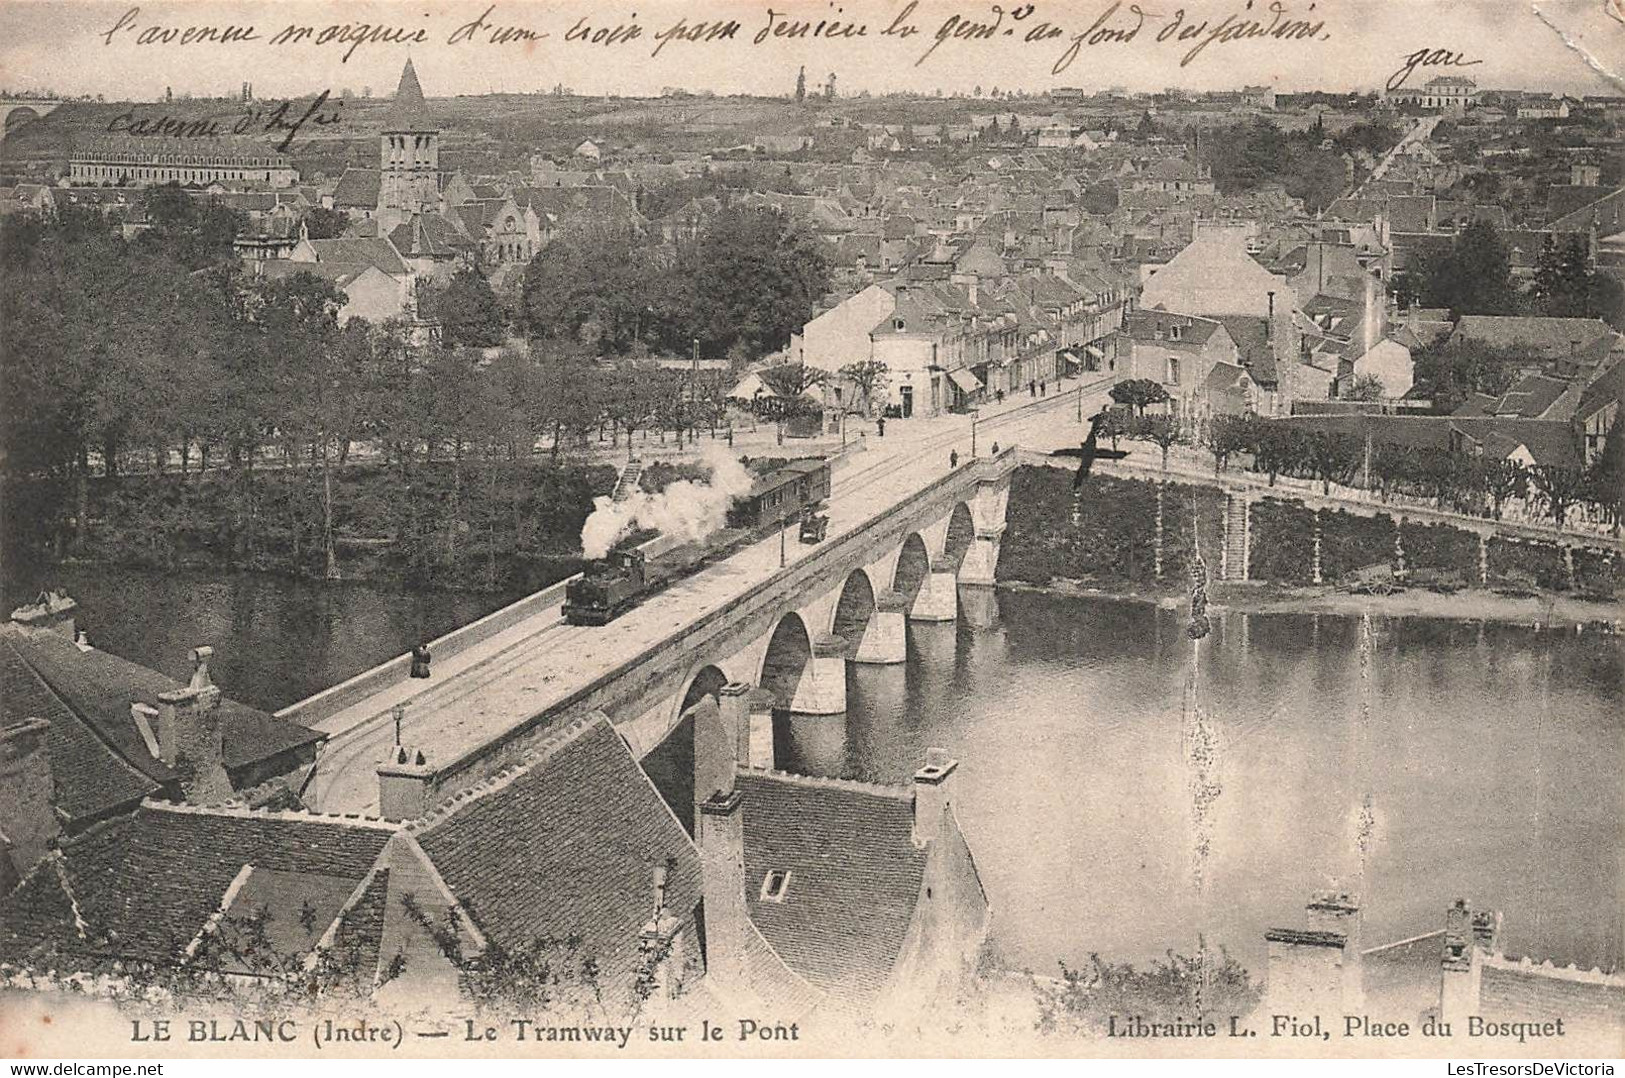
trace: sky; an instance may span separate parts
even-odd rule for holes
[[[839,92],[974,92],[975,87],[1041,91],[1054,87],[1212,90],[1267,83],[1280,90],[1375,90],[1419,50],[1447,51],[1471,67],[1417,67],[1411,85],[1438,74],[1466,74],[1484,88],[1525,88],[1577,94],[1625,93],[1625,23],[1607,15],[1600,0],[1275,0],[1285,19],[1325,24],[1308,40],[1215,41],[1186,63],[1180,61],[1203,37],[1180,42],[1178,32],[1206,21],[1205,37],[1228,18],[1271,22],[1270,0],[1138,0],[1148,17],[1133,40],[1081,44],[1063,71],[1054,71],[1078,35],[1093,27],[1124,32],[1137,23],[1130,0],[1008,0],[991,40],[935,39],[944,26],[994,21],[990,0],[906,0],[497,0],[472,41],[448,42],[460,25],[482,17],[494,0],[329,0],[171,0],[163,2],[80,0],[0,0],[0,89],[105,95],[108,100],[157,100],[166,88],[196,95],[232,95],[248,80],[260,99],[307,96],[323,88],[390,94],[409,55],[428,96],[543,91],[560,84],[580,93],[643,96],[672,87],[721,93],[788,94],[802,64],[813,89],[835,72]],[[268,41],[289,24],[320,29],[337,24],[398,27],[424,36],[422,41],[272,45]],[[810,22],[829,17],[867,26],[863,38],[752,40],[769,22],[770,8]],[[252,25],[258,42],[142,44],[143,32]],[[733,41],[668,40],[654,56],[662,31],[733,19],[741,25]],[[565,39],[580,19],[593,29],[637,25],[642,36],[605,45]],[[523,27],[547,38],[492,44],[492,29]],[[907,39],[881,33],[898,19],[919,31]],[[1027,43],[1043,23],[1058,34]]]

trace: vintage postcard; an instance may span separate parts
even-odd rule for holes
[[[0,597],[0,1053],[15,1060],[834,1056],[1616,1058],[1625,1052],[1625,425],[1625,9],[1615,0],[11,0],[0,7]]]

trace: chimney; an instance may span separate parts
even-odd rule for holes
[[[1471,920],[1472,935],[1475,947],[1487,954],[1501,954],[1501,943],[1500,938],[1502,923],[1502,915],[1500,911],[1481,911],[1472,913]]]
[[[914,796],[914,841],[916,845],[924,845],[937,837],[941,829],[944,813],[951,807],[953,790],[952,776],[957,767],[957,761],[949,757],[947,751],[941,748],[929,748],[925,764],[915,773],[913,786]]]
[[[157,737],[160,759],[180,772],[183,794],[189,802],[205,804],[228,797],[232,790],[223,766],[223,726],[219,706],[222,691],[210,681],[207,662],[214,652],[211,647],[197,647],[189,653],[195,670],[186,687],[158,694],[158,722]]]
[[[723,995],[748,991],[747,944],[752,927],[746,900],[742,794],[737,790],[715,793],[699,805],[699,849],[702,865],[706,969],[714,987]]]
[[[653,870],[653,913],[650,921],[645,924],[639,935],[640,977],[646,983],[651,999],[670,999],[675,997],[681,988],[681,979],[687,956],[681,921],[671,915],[666,906],[666,892],[668,880],[668,866],[660,865]]]
[[[52,724],[42,719],[29,718],[0,729],[0,833],[0,855],[5,859],[0,865],[0,880],[18,882],[52,846],[60,832],[54,805],[54,783],[51,770],[48,739]]]
[[[382,818],[393,821],[418,819],[426,815],[432,806],[431,798],[434,773],[421,750],[415,752],[398,746],[394,759],[378,767],[376,772],[379,780],[379,813]]]
[[[64,593],[53,590],[41,593],[35,603],[14,609],[10,615],[11,621],[26,630],[36,632],[57,632],[71,641],[76,639],[75,612],[77,608],[77,602]]]
[[[1361,958],[1361,914],[1358,897],[1348,892],[1320,891],[1313,894],[1305,909],[1308,930],[1340,934],[1344,940],[1341,967],[1342,977],[1341,994],[1343,1014],[1359,1013],[1363,1006],[1363,978]]]
[[[1479,1008],[1481,968],[1474,939],[1473,915],[1464,899],[1459,899],[1447,911],[1444,943],[1442,951],[1439,1012],[1441,1020],[1456,1029],[1464,1028],[1468,1017],[1477,1013]]]

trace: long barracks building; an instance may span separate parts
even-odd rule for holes
[[[115,185],[122,181],[139,186],[169,183],[206,184],[217,182],[231,185],[256,184],[279,188],[293,186],[299,176],[288,157],[254,142],[134,138],[98,140],[76,148],[70,157],[70,182],[77,184]]]

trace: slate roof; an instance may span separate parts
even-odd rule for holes
[[[410,271],[396,246],[387,239],[380,237],[344,237],[308,241],[315,252],[319,262],[353,263],[374,265],[387,274],[398,277],[409,275]]]
[[[374,209],[378,206],[381,187],[381,174],[378,169],[346,168],[334,189],[333,198],[335,209],[358,208]]]
[[[201,810],[148,802],[133,814],[97,825],[36,865],[19,888],[0,902],[0,952],[15,957],[41,946],[54,946],[75,954],[165,962],[177,960],[224,901],[229,889],[246,865],[267,874],[252,893],[256,905],[275,901],[271,919],[295,922],[286,937],[304,950],[314,946],[331,921],[331,914],[307,932],[298,918],[306,899],[336,909],[330,896],[346,885],[353,890],[367,876],[396,828],[390,825],[238,810]]]
[[[143,798],[158,791],[161,784],[128,764],[30,668],[8,638],[0,635],[0,720],[2,726],[32,718],[44,719],[51,724],[47,745],[54,784],[53,805],[67,816],[70,831],[106,816],[133,807]]]
[[[466,799],[454,801],[416,829],[416,840],[454,895],[489,940],[512,948],[540,939],[578,938],[580,954],[599,963],[601,985],[608,995],[630,987],[639,962],[638,936],[653,914],[655,868],[667,866],[666,905],[674,917],[687,918],[703,895],[698,852],[610,722],[599,716],[566,729],[529,765],[495,780]]]
[[[1526,418],[1541,418],[1571,386],[1568,381],[1541,374],[1532,374],[1518,380],[1498,402],[1491,414],[1502,416],[1518,416]]]
[[[422,89],[411,61],[407,59],[393,101],[383,120],[383,131],[433,131],[438,129],[428,112]]]
[[[1201,346],[1221,327],[1220,322],[1214,319],[1154,309],[1139,308],[1129,313],[1124,320],[1123,332],[1136,341]],[[1176,328],[1181,332],[1177,341],[1170,336]]]
[[[739,774],[735,786],[743,795],[746,894],[754,924],[788,966],[833,1000],[861,1011],[872,1007],[891,974],[917,907],[927,852],[913,843],[913,799],[907,790],[751,771]],[[761,885],[769,871],[788,871],[791,875],[781,902],[761,900]]]
[[[183,684],[153,670],[97,649],[82,652],[65,637],[53,633],[8,634],[19,656],[62,701],[126,761],[158,785],[175,780],[174,772],[150,754],[130,714],[131,703],[138,701],[157,707],[159,693],[184,688]],[[319,741],[326,735],[223,696],[218,704],[223,726],[223,763],[228,771],[266,761],[287,751]]]
[[[1265,317],[1246,315],[1222,315],[1215,317],[1226,329],[1236,346],[1238,359],[1256,382],[1263,384],[1275,384],[1278,380],[1275,355],[1269,340],[1268,321]]]
[[[1599,319],[1523,316],[1464,315],[1457,323],[1454,335],[1457,340],[1469,340],[1505,348],[1520,348],[1541,359],[1558,359],[1571,355],[1578,341],[1579,350],[1583,351],[1600,339],[1612,337],[1613,329]]]
[[[1617,402],[1625,392],[1625,361],[1616,360],[1613,364],[1591,382],[1582,393],[1574,419],[1580,422],[1585,421],[1612,402]]]

